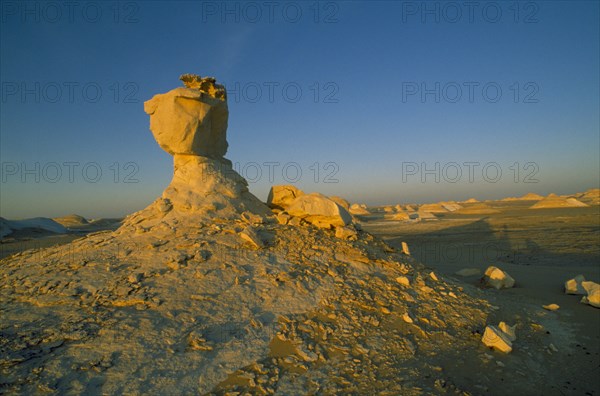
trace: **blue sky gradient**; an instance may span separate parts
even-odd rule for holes
[[[275,9],[270,19],[267,2],[202,2],[198,1],[80,2],[71,15],[64,2],[58,2],[60,15],[46,3],[3,1],[0,27],[1,85],[0,153],[2,165],[0,216],[10,218],[80,214],[89,217],[121,216],[144,207],[160,195],[172,176],[172,159],[153,140],[142,102],[180,85],[180,73],[213,75],[229,89],[228,158],[238,164],[253,193],[265,200],[271,184],[294,184],[307,191],[317,191],[372,205],[449,200],[500,198],[528,193],[571,193],[599,186],[600,150],[599,88],[600,2],[594,1],[480,2],[470,18],[465,2],[427,2],[431,14],[421,9],[423,2],[271,2]],[[432,92],[421,98],[421,88],[434,89],[439,82],[439,101]],[[465,163],[478,163],[470,181]],[[278,163],[271,181],[267,162]],[[422,166],[434,170],[439,162],[439,170],[423,177]],[[412,175],[405,171],[416,163],[420,169]],[[475,87],[470,101],[468,84]],[[495,170],[503,171],[496,181]]]

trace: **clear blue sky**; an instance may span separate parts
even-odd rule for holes
[[[1,153],[0,216],[11,218],[81,214],[88,217],[120,216],[142,208],[159,196],[172,177],[172,158],[160,149],[152,137],[142,102],[180,85],[177,77],[183,73],[211,74],[228,86],[230,114],[228,158],[238,163],[254,194],[265,200],[270,185],[294,182],[302,189],[344,196],[352,201],[375,204],[502,197],[527,193],[571,193],[598,186],[600,161],[599,86],[599,1],[481,2],[472,10],[463,2],[427,2],[427,11],[420,2],[319,2],[281,2],[229,3],[184,1],[78,2],[76,7],[60,2],[1,2]],[[279,163],[270,182],[268,162]],[[424,175],[422,165],[433,172]]]

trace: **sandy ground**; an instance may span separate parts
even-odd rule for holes
[[[31,249],[39,250],[50,247],[65,245],[76,239],[94,232],[98,232],[106,230],[116,230],[120,224],[121,219],[111,219],[104,221],[100,221],[96,224],[89,224],[69,227],[69,233],[65,234],[59,234],[37,229],[31,229],[17,230],[6,237],[0,240],[0,259],[16,253]],[[65,254],[69,253],[65,250]]]
[[[482,274],[490,264],[500,267],[516,279],[515,288],[498,291],[486,290],[487,297],[491,303],[500,307],[503,312],[512,311],[518,314],[519,306],[529,305],[536,309],[540,318],[551,317],[558,319],[558,324],[547,329],[549,338],[558,335],[553,344],[560,350],[568,351],[563,362],[562,377],[547,379],[555,382],[560,392],[580,394],[600,394],[600,310],[580,303],[580,296],[564,295],[564,282],[581,273],[589,280],[600,282],[600,207],[532,210],[528,209],[529,204],[521,202],[497,202],[490,205],[500,210],[500,214],[472,215],[444,214],[439,216],[439,221],[405,222],[385,220],[381,213],[362,218],[364,228],[400,249],[402,241],[407,242],[413,257],[439,272],[457,280],[476,286],[480,284],[480,276],[462,277],[453,274],[464,268],[479,268]],[[557,303],[561,308],[555,312],[545,311],[541,305]],[[549,357],[548,364],[553,364]]]
[[[431,280],[430,271],[364,233],[354,242],[342,242],[327,231],[266,223],[258,228],[269,244],[262,250],[251,249],[236,235],[244,225],[244,220],[187,224],[185,218],[174,218],[171,223],[148,220],[110,232],[93,233],[73,241],[91,230],[61,236],[16,234],[2,245],[5,252],[36,248],[2,261],[0,345],[0,370],[5,378],[0,387],[9,393],[90,394],[165,394],[176,388],[183,393],[207,394],[329,394],[600,395],[600,310],[580,303],[580,296],[563,295],[564,281],[580,273],[599,282],[598,207],[531,211],[522,203],[497,203],[498,215],[444,215],[437,221],[411,223],[383,220],[383,213],[363,218],[363,228],[399,248],[402,241],[408,242],[413,258],[432,268],[441,280]],[[517,325],[517,338],[508,356],[485,348],[480,340],[484,326],[501,321]],[[510,273],[517,281],[515,289],[499,290],[482,288],[478,275],[464,278],[453,274],[461,268],[485,268],[493,263]],[[410,277],[410,287],[401,286],[396,280],[400,274]],[[554,302],[562,307],[554,313],[541,307]],[[406,312],[415,322],[407,323],[403,318]]]

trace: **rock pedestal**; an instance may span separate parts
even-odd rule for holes
[[[158,94],[144,103],[144,109],[150,116],[150,128],[155,139],[162,149],[174,156],[174,172],[173,179],[160,198],[143,211],[134,215],[137,220],[168,216],[178,217],[183,212],[187,216],[191,213],[210,217],[233,218],[246,211],[265,216],[269,211],[268,207],[249,192],[246,180],[233,170],[231,162],[224,157],[227,151],[228,145],[226,134],[228,123],[228,108],[225,88],[212,77],[202,78],[198,75],[186,74],[180,77],[186,87],[176,88],[164,94]]]

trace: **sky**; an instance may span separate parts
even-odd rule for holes
[[[431,202],[443,200],[488,199],[522,195],[528,192],[569,194],[600,186],[600,25],[599,1],[484,1],[474,2],[416,1],[284,1],[256,2],[188,1],[106,1],[0,2],[0,155],[1,159],[0,216],[11,219],[76,213],[90,218],[123,216],[149,205],[171,181],[173,157],[161,150],[152,137],[142,102],[181,85],[178,78],[183,72],[216,77],[228,90],[229,119],[227,156],[248,181],[251,191],[264,201],[272,184],[293,184],[309,193],[315,191],[371,205]]]

